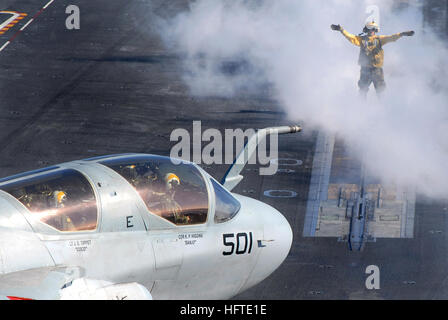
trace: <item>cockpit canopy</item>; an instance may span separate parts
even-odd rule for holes
[[[34,177],[21,180],[0,186],[0,189],[12,195],[24,205],[31,213],[31,218],[38,220],[59,231],[66,232],[95,230],[97,227],[98,214],[97,205],[94,192],[90,183],[80,172],[72,169],[66,169],[58,171],[47,173]]]
[[[130,154],[94,158],[85,160],[89,165],[73,164],[73,168],[68,164],[46,168],[9,177],[0,180],[0,189],[8,193],[22,203],[28,210],[27,217],[33,221],[38,221],[60,232],[69,232],[92,231],[98,229],[99,211],[97,197],[102,197],[100,190],[91,182],[101,178],[106,172],[90,166],[91,162],[105,166],[104,170],[112,170],[124,178],[123,183],[128,183],[136,190],[135,197],[140,197],[143,201],[149,214],[157,215],[177,226],[197,225],[206,223],[210,209],[209,196],[215,199],[214,208],[214,223],[221,223],[231,220],[239,212],[241,205],[235,197],[221,185],[193,164],[188,162],[175,163],[171,158],[152,155]],[[100,189],[101,184],[97,182]]]
[[[240,211],[241,205],[237,199],[235,199],[233,195],[217,182],[213,179],[211,179],[212,184],[214,189],[215,197],[215,212],[214,223],[222,223],[230,220]]]
[[[205,223],[207,219],[209,204],[207,188],[204,179],[199,171],[193,164],[189,163],[174,164],[170,158],[158,156],[139,155],[128,157],[101,161],[99,163],[110,168],[119,174],[129,182],[137,191],[143,200],[150,212],[163,218],[177,225],[192,225]]]

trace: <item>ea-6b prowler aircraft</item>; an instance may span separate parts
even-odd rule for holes
[[[257,284],[277,269],[288,255],[292,241],[292,231],[286,219],[275,209],[259,201],[229,192],[243,179],[240,173],[258,144],[267,135],[299,132],[300,126],[261,129],[252,136],[237,157],[224,178],[223,186],[197,165],[184,161],[176,163],[169,157],[141,154],[128,154],[105,156],[70,162],[5,178],[0,180],[0,299],[224,299],[229,298]]]

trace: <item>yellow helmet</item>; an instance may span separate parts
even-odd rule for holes
[[[167,175],[166,173],[165,179],[166,185],[168,189],[174,188],[173,187],[174,184],[179,185],[180,185],[180,180],[178,176],[176,174],[172,173],[168,173]]]
[[[66,193],[62,191],[55,191],[55,197],[57,201],[58,204],[60,204],[67,199]]]

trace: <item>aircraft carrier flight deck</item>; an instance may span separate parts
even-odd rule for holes
[[[255,128],[300,124],[304,129],[300,134],[282,136],[279,140],[279,170],[272,176],[259,176],[257,165],[248,165],[243,172],[245,178],[233,191],[265,202],[283,213],[292,227],[294,240],[289,254],[284,263],[269,278],[234,299],[447,299],[448,293],[448,201],[437,201],[425,197],[413,190],[394,185],[383,185],[363,169],[359,160],[353,157],[340,137],[312,129],[299,119],[291,119],[267,90],[263,95],[240,94],[232,98],[193,96],[184,81],[181,58],[167,49],[155,29],[156,16],[168,17],[188,7],[188,1],[150,1],[98,0],[94,1],[42,0],[0,0],[0,10],[22,14],[18,20],[0,34],[0,177],[59,163],[102,155],[134,152],[169,155],[171,146],[170,135],[175,128],[184,128],[191,132],[193,121],[201,120],[202,129]],[[74,3],[82,9],[81,29],[75,31],[65,28],[66,8]],[[366,290],[366,267],[377,264],[381,271],[381,290]],[[229,165],[200,165],[218,180],[222,178]],[[0,12],[0,25],[9,16]]]

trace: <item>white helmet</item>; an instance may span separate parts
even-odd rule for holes
[[[372,22],[367,22],[365,25],[364,32],[372,31],[377,32],[379,32],[379,28],[378,24],[374,21],[370,21]]]

